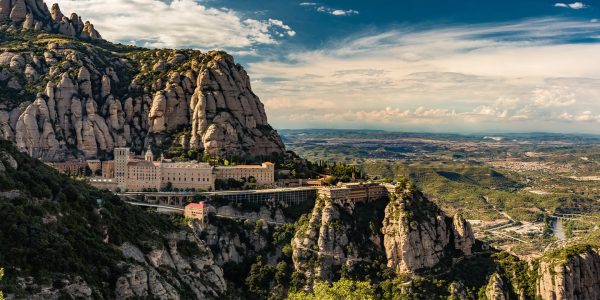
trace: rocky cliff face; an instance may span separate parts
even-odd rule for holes
[[[246,262],[250,259],[255,257],[263,250],[269,246],[269,242],[266,237],[267,228],[265,227],[255,231],[254,223],[250,222],[244,225],[228,220],[222,220],[223,224],[227,224],[230,226],[218,226],[214,224],[207,224],[195,223],[195,227],[197,232],[201,233],[203,240],[213,251],[216,263],[220,266],[230,263],[240,264]],[[237,227],[232,229],[231,224]],[[262,223],[266,226],[268,224]]]
[[[498,273],[494,273],[490,278],[488,284],[485,289],[485,295],[488,300],[508,300],[509,298],[507,288],[504,283],[501,277]]]
[[[130,243],[124,243],[121,247],[122,254],[136,263],[127,264],[127,273],[119,278],[116,283],[115,292],[116,299],[147,298],[170,299],[183,299],[189,297],[200,299],[217,298],[225,293],[227,287],[224,279],[222,270],[215,263],[209,249],[191,233],[185,232],[180,232],[167,235],[167,245],[163,247],[153,247],[151,251],[145,254],[137,247]],[[180,243],[185,243],[199,249],[198,255],[186,256],[177,248]]]
[[[317,200],[314,208],[309,218],[300,219],[292,244],[293,253],[292,257],[295,270],[304,274],[307,279],[307,284],[310,288],[315,281],[331,281],[339,277],[341,268],[351,271],[358,266],[371,263],[379,258],[383,258],[382,238],[380,232],[383,208],[388,199],[382,199],[373,203],[348,205],[336,202],[326,197],[320,196]]]
[[[269,126],[263,104],[251,90],[249,77],[241,66],[235,63],[232,57],[222,52],[203,53],[189,50],[148,50],[111,44],[102,40],[91,24],[83,24],[78,16],[64,17],[56,4],[49,12],[42,0],[32,1],[2,0],[0,19],[5,23],[0,29],[0,137],[14,141],[20,148],[33,156],[52,161],[69,159],[98,157],[118,146],[129,146],[138,151],[153,145],[174,144],[184,150],[197,149],[213,156],[265,156],[285,151],[278,133]],[[6,11],[17,11],[16,15],[21,16],[21,2],[25,3],[26,16],[42,25],[30,28],[25,19],[4,17]],[[58,33],[62,35],[48,34],[43,32]]]
[[[475,241],[471,227],[463,218],[457,215],[452,218],[447,217],[435,204],[427,199],[410,184],[402,184],[396,187],[396,191],[390,195],[390,202],[385,211],[385,218],[383,222],[384,244],[388,262],[388,266],[400,273],[412,273],[425,269],[434,267],[444,259],[449,259],[453,257],[462,257],[471,255],[472,247]]]
[[[538,280],[537,292],[540,298],[544,300],[573,299],[573,300],[594,299],[600,299],[600,249],[595,249],[591,247],[577,247],[560,250],[556,253],[547,254],[541,259],[538,272],[539,275]]]
[[[120,299],[217,299],[226,292],[227,287],[223,275],[222,269],[216,265],[210,252],[202,242],[198,240],[190,232],[180,232],[167,235],[167,246],[154,247],[146,254],[132,243],[126,242],[121,245],[120,249],[124,257],[130,260],[119,262],[120,266],[126,272],[116,280],[114,294],[109,298]],[[72,280],[63,280],[58,284],[50,286],[40,285],[32,278],[22,278],[20,283],[24,289],[38,292],[26,295],[28,299],[60,299],[60,297],[68,296],[74,299],[93,299],[98,297],[93,286],[80,277],[76,277]],[[200,255],[186,256],[178,250],[177,245],[182,242],[191,243],[192,247],[198,247]]]

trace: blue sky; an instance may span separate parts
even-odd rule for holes
[[[170,1],[148,0],[58,0],[64,13],[75,11],[94,22],[98,30],[109,40],[149,47],[167,47],[228,50],[249,71],[255,91],[264,102],[272,125],[277,128],[357,128],[459,132],[547,131],[600,133],[600,1],[557,1],[535,0],[474,1],[470,0],[324,1],[261,0],[257,1],[225,0],[178,0]]]

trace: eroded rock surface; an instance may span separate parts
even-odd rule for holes
[[[323,196],[319,196],[309,218],[298,224],[297,230],[292,242],[293,253],[292,257],[295,270],[304,274],[307,279],[307,288],[311,288],[316,281],[331,281],[343,267],[351,270],[358,264],[370,263],[384,255],[380,230],[383,217],[383,207],[388,199],[382,199],[369,203],[354,203],[350,205]],[[360,216],[369,216],[369,218],[359,217]]]
[[[600,249],[595,249],[590,247],[581,251],[572,250],[570,254],[564,250],[558,252],[558,255],[550,254],[542,258],[539,267],[539,277],[538,281],[537,292],[541,299],[546,300],[550,300],[567,299],[571,300],[600,299]]]
[[[396,186],[396,191],[390,195],[390,202],[386,209],[383,227],[385,252],[387,256],[388,266],[400,273],[414,273],[418,271],[436,266],[442,259],[457,256],[462,257],[471,255],[472,247],[475,241],[471,227],[463,218],[458,215],[453,218],[447,217],[439,207],[424,197],[422,193],[417,190],[410,184]]]
[[[12,49],[0,49],[0,136],[16,142],[20,149],[36,157],[51,161],[98,157],[111,152],[114,147],[127,146],[139,152],[151,145],[175,143],[186,149],[197,149],[213,156],[243,157],[281,154],[286,150],[277,132],[268,124],[264,105],[252,91],[247,73],[230,55],[222,52],[203,53],[190,50],[151,50],[129,47],[115,49],[106,42],[91,44],[90,39],[101,39],[100,35],[88,21],[84,23],[76,13],[66,17],[56,4],[50,10],[42,0],[2,0],[0,4],[0,19],[12,25],[0,25],[0,31],[15,35],[32,30],[63,35],[42,34],[32,37],[28,36],[34,46],[16,47]]]

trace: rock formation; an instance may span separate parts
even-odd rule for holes
[[[396,187],[396,191],[390,195],[390,202],[385,211],[385,218],[383,222],[384,246],[388,261],[388,266],[400,273],[414,273],[421,270],[434,267],[445,258],[469,256],[475,240],[470,225],[461,217],[457,215],[453,218],[448,217],[432,202],[427,199],[410,184],[401,184]]]
[[[372,203],[353,203],[349,205],[331,199],[320,194],[308,219],[301,220],[292,243],[293,253],[292,257],[295,270],[304,274],[307,279],[307,287],[311,288],[316,281],[331,281],[334,277],[339,276],[339,270],[344,267],[351,271],[357,264],[373,262],[376,258],[384,255],[382,245],[382,238],[379,230],[383,216],[382,206],[377,204],[385,204],[388,199],[382,199]],[[359,219],[357,215],[369,216],[370,219]],[[378,206],[381,211],[376,211]]]
[[[181,287],[185,285],[191,290],[196,299],[217,298],[225,292],[227,288],[221,268],[216,265],[208,248],[192,234],[184,232],[179,232],[168,236],[167,246],[163,248],[155,248],[145,255],[137,246],[126,242],[120,247],[124,256],[138,263],[128,265],[126,274],[118,278],[115,287],[115,299],[143,298],[168,299],[182,299]],[[177,244],[182,241],[195,244],[202,250],[201,255],[192,257],[185,257],[177,250]]]
[[[201,233],[204,242],[215,251],[213,253],[216,264],[220,266],[230,263],[241,264],[257,256],[263,250],[269,246],[267,239],[262,235],[254,233],[254,224],[248,224],[248,228],[239,224],[236,231],[230,231],[227,226],[220,227],[213,224],[205,224],[195,223],[196,232]]]
[[[284,146],[268,124],[264,106],[251,90],[249,77],[240,65],[235,64],[232,57],[228,55],[220,54],[200,69],[197,81],[197,87],[190,101],[192,129],[192,134],[190,142],[192,147],[201,145],[210,154],[221,155],[230,154],[222,149],[232,149],[233,154],[254,153],[268,154],[281,152]]]
[[[600,249],[595,249],[591,247],[586,247],[577,246],[573,247],[568,247],[546,255],[542,258],[539,265],[537,293],[541,299],[546,300],[571,299],[575,300],[594,299],[600,299]]]
[[[507,287],[505,286],[503,281],[501,277],[498,273],[494,273],[490,277],[488,285],[486,286],[485,293],[487,300],[508,300],[509,298],[507,291]]]
[[[70,18],[63,15],[59,8],[58,4],[54,4],[50,11],[42,0],[2,0],[0,3],[0,21],[11,21],[17,23],[24,30],[45,31],[51,33],[57,33],[86,40],[95,39],[101,39],[101,35],[95,30],[92,24],[88,22],[84,25],[80,17],[73,13]]]
[[[263,104],[251,90],[249,77],[241,66],[235,63],[232,57],[222,52],[203,53],[189,50],[151,50],[113,45],[106,42],[91,44],[86,40],[102,38],[89,22],[84,23],[78,15],[64,16],[57,4],[49,10],[42,0],[1,0],[0,5],[0,21],[7,21],[10,25],[0,25],[0,32],[7,32],[7,39],[36,28],[49,33],[58,33],[64,36],[44,34],[26,38],[35,40],[34,46],[0,49],[0,135],[14,141],[23,150],[36,157],[51,161],[97,157],[119,146],[128,146],[139,152],[151,145],[176,145],[186,150],[197,149],[213,156],[230,157],[265,156],[284,153],[284,146],[276,131],[269,126]]]

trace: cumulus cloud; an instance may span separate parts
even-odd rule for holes
[[[600,131],[598,126],[581,127],[578,123],[591,118],[581,112],[590,111],[594,116],[600,114],[600,61],[588,59],[600,53],[600,44],[569,43],[570,39],[600,35],[600,24],[552,18],[527,20],[518,23],[471,26],[453,26],[436,29],[395,30],[359,35],[334,42],[321,49],[289,53],[286,61],[263,61],[249,64],[255,90],[263,100],[274,125],[281,128],[330,127],[447,130],[509,130]]]
[[[568,8],[576,10],[587,8],[587,7],[588,6],[581,2],[574,2],[574,3],[567,4],[569,3],[555,3],[554,7]]]
[[[549,88],[538,88],[533,91],[532,97],[536,106],[543,107],[561,107],[574,105],[576,102],[576,94],[567,87],[551,87]]]
[[[293,36],[297,33],[281,21],[273,19],[263,20],[245,18],[238,12],[225,8],[212,8],[193,0],[174,0],[167,3],[159,0],[133,0],[129,1],[111,0],[57,0],[64,12],[76,12],[84,18],[89,18],[104,37],[110,40],[125,43],[133,43],[137,45],[146,47],[195,48],[206,50],[215,48],[252,53],[248,48],[263,44],[276,44],[281,36]]]
[[[564,112],[558,116],[558,119],[569,122],[591,122],[600,123],[600,114],[594,114],[593,112],[589,111],[584,111],[582,112],[574,115],[569,113]]]
[[[347,16],[359,14],[359,12],[355,10],[351,9],[343,10],[345,9],[337,9],[321,5],[317,3],[313,2],[302,2],[299,6],[310,7],[313,9],[318,12],[323,13],[329,14],[335,16]]]

